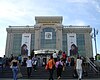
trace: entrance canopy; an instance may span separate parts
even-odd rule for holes
[[[55,50],[57,54],[59,51],[60,50],[54,49],[40,49],[42,50],[38,50],[34,51],[36,55],[40,54],[44,54],[42,55],[47,54],[51,54],[55,52]]]

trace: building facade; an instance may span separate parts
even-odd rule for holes
[[[7,31],[7,36],[6,49],[5,54],[8,58],[12,54],[16,56],[20,54],[21,54],[21,48],[23,44],[26,44],[28,49],[28,55],[30,55],[31,50],[37,51],[36,54],[41,53],[45,53],[43,52],[49,51],[47,52],[57,51],[61,50],[66,52],[69,57],[70,55],[70,53],[71,45],[74,44],[78,47],[78,54],[84,56],[92,57],[93,55],[92,43],[92,39],[90,34],[92,30],[93,29],[89,26],[71,26],[73,25],[68,26],[64,26],[62,23],[63,17],[61,16],[43,16],[35,17],[36,24],[33,26],[8,26],[10,27],[6,29]]]

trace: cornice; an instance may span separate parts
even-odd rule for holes
[[[81,27],[81,28],[76,27],[78,28],[74,27],[73,28],[71,27],[72,28],[69,27],[67,28],[63,28],[63,30],[64,32],[75,33],[73,32],[78,33],[91,33],[92,29],[93,28],[88,27],[84,28]]]

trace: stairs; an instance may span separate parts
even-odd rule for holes
[[[32,70],[32,74],[30,78],[33,79],[48,79],[49,75],[48,71],[44,69],[46,68],[44,67],[38,67],[37,71]],[[62,72],[62,78],[65,79],[74,79],[72,75],[73,73],[73,68],[68,66],[64,69],[66,70]],[[7,68],[3,69],[3,71],[0,70],[0,78],[12,78],[12,71],[9,67],[5,67]],[[83,76],[84,80],[86,78],[87,79],[100,78],[100,71],[99,73],[95,73],[94,71],[89,69],[89,66],[87,70],[88,72],[88,76]],[[22,78],[25,79],[27,78],[27,72],[26,67],[22,66],[21,68],[21,72],[23,76]],[[56,69],[54,72],[54,78],[56,79],[57,78],[56,75]]]

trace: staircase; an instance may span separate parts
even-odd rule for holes
[[[46,68],[43,67],[38,67],[37,71],[32,70],[31,80],[32,79],[48,79],[49,75],[48,71],[44,69]],[[73,67],[69,66],[71,67],[68,66],[64,69],[66,70],[62,72],[62,78],[65,79],[74,79],[72,73],[73,75]],[[92,70],[92,68],[88,67],[87,72],[88,72],[88,76],[84,76],[83,74],[83,78],[86,79],[100,78],[100,72],[97,73]],[[7,68],[3,69],[3,71],[0,70],[0,78],[12,78],[12,71],[9,67],[5,67]],[[26,67],[25,66],[21,66],[21,72],[23,76],[22,78],[25,79],[27,78],[27,74]],[[54,72],[54,78],[56,79],[57,78],[56,75],[56,69]]]

